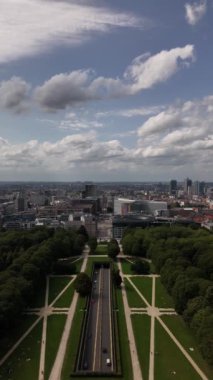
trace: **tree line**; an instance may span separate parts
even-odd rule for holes
[[[139,229],[127,230],[122,240],[123,251],[126,255],[151,258],[156,270],[161,276],[161,280],[174,301],[176,311],[181,315],[196,337],[202,354],[209,364],[213,365],[213,234],[203,229],[194,229],[189,227],[175,226],[162,226],[143,229]]]
[[[59,272],[64,265],[59,262],[58,265],[58,259],[64,257],[73,256],[81,254],[85,243],[85,238],[81,233],[59,229],[57,230],[45,228],[37,228],[30,231],[5,231],[0,232],[0,334],[6,333],[16,322],[21,315],[23,311],[32,301],[44,282],[46,275],[55,271],[59,266]]]

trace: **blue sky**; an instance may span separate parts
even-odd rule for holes
[[[213,0],[198,0],[194,1],[148,0],[139,1],[125,0],[81,0],[0,0],[0,180],[36,180],[71,181],[82,180],[105,181],[154,181],[175,179],[182,180],[186,175],[195,180],[213,180],[213,90],[212,86],[213,38]]]

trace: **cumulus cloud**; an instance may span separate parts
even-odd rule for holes
[[[22,79],[18,77],[13,77],[9,80],[0,82],[0,107],[1,109],[10,110],[13,112],[18,113],[25,111],[28,106],[27,102],[28,98],[28,94],[30,87],[30,85]]]
[[[77,179],[82,178],[81,173],[89,173],[95,177],[103,178],[103,174],[111,176],[115,172],[119,176],[122,170],[125,175],[128,166],[128,174],[146,173],[147,178],[161,177],[166,179],[174,175],[175,170],[181,179],[189,173],[195,177],[207,179],[212,170],[213,152],[213,96],[209,96],[199,100],[191,100],[186,102],[171,105],[157,115],[150,117],[138,131],[138,141],[135,139],[135,145],[130,148],[121,143],[120,138],[129,137],[125,134],[117,134],[115,139],[100,141],[96,132],[87,129],[80,125],[76,127],[81,133],[70,134],[55,142],[47,141],[41,142],[34,140],[21,144],[12,144],[6,140],[0,138],[0,153],[1,157],[0,172],[26,173],[28,171],[33,178],[34,173],[39,173],[37,178],[41,178],[42,173],[54,173],[55,176],[74,171],[77,175]],[[65,119],[70,122],[78,120],[78,116],[74,113],[69,113]],[[127,135],[134,137],[134,131],[130,130]],[[141,133],[145,126],[145,132]],[[150,127],[150,133],[147,132]]]
[[[201,0],[201,1],[190,3],[186,3],[185,6],[185,14],[187,22],[191,25],[196,25],[201,19],[205,14],[207,10],[207,1],[205,0]]]
[[[0,44],[1,48],[0,63],[4,63],[16,59],[44,52],[48,49],[64,44],[71,45],[81,44],[87,40],[95,33],[104,33],[108,32],[115,27],[134,27],[145,28],[150,27],[150,22],[145,19],[138,19],[135,15],[122,12],[117,12],[106,7],[101,7],[91,6],[75,0],[66,1],[38,0],[1,0],[0,5]]]
[[[169,110],[161,112],[155,116],[149,118],[138,130],[138,135],[140,136],[144,136],[152,134],[156,132],[158,132],[158,133],[171,128],[176,128],[181,125],[181,121],[178,112],[172,112],[175,110],[170,109]]]
[[[178,71],[181,67],[189,65],[194,58],[194,45],[187,45],[184,47],[179,47],[166,51],[164,50],[152,56],[146,54],[135,58],[124,73],[123,78],[115,78],[95,77],[95,73],[91,70],[78,70],[68,73],[62,73],[54,76],[35,89],[35,97],[37,101],[42,107],[48,111],[54,111],[83,102],[94,100],[121,97],[129,95],[133,95],[143,90],[150,88],[159,83],[167,80]]]
[[[111,140],[103,142],[98,141],[94,132],[88,132],[86,133],[69,135],[60,140],[56,141],[55,143],[47,141],[41,143],[36,140],[32,140],[22,144],[11,144],[4,140],[0,140],[0,151],[1,157],[0,170],[7,168],[13,170],[25,171],[29,169],[35,170],[39,168],[41,172],[45,170],[54,171],[54,172],[68,170],[73,167],[77,167],[79,170],[83,167],[97,167],[107,170],[107,168],[115,169],[115,161],[118,160],[118,164],[125,166],[125,162],[129,160],[129,150],[121,145],[121,143],[117,140]]]
[[[196,164],[201,167],[206,162],[212,162],[213,156],[213,96],[208,96],[200,100],[188,101],[182,104],[172,105],[162,112],[157,115],[150,117],[138,130],[139,141],[138,142],[138,147],[135,151],[135,157],[151,160],[157,165],[173,165],[177,167],[184,164],[189,166]],[[202,170],[207,169],[204,165]]]
[[[151,88],[156,84],[165,81],[177,72],[180,68],[189,64],[194,58],[194,45],[187,45],[183,47],[179,47],[169,50],[163,50],[155,55],[151,56],[148,54],[144,54],[139,56],[134,59],[132,63],[127,69],[124,75],[126,79],[133,83],[130,85],[131,90],[130,92],[134,94],[141,90]]]
[[[63,109],[69,106],[74,105],[78,103],[96,99],[97,95],[89,89],[92,74],[91,70],[77,70],[70,73],[60,74],[54,76],[48,80],[41,86],[37,87],[35,91],[35,98],[41,106],[47,110],[52,111],[59,109]]]

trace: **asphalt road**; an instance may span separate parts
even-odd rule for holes
[[[88,312],[89,313],[87,323],[82,350],[83,350],[82,358],[79,369],[82,370],[96,372],[112,372],[114,367],[112,351],[112,336],[111,313],[111,293],[110,289],[111,285],[111,279],[110,268],[101,267],[96,269],[92,280],[93,284],[91,299]],[[110,359],[110,365],[107,365],[107,359]]]

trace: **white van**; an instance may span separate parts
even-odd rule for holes
[[[107,358],[106,360],[106,364],[107,366],[111,366],[111,362],[110,358]]]

